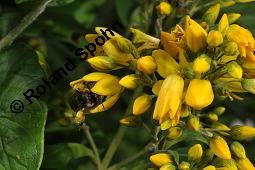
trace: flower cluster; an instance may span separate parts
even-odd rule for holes
[[[201,20],[197,21],[188,16],[181,22],[168,31],[160,31],[160,38],[153,37],[133,28],[129,30],[135,35],[132,41],[118,34],[109,40],[97,51],[98,56],[86,60],[97,72],[91,73],[78,80],[71,82],[72,88],[79,91],[84,91],[87,83],[92,82],[92,86],[88,86],[91,92],[101,96],[106,96],[105,100],[87,111],[86,113],[94,113],[104,111],[111,108],[118,99],[124,89],[133,90],[145,86],[151,88],[151,92],[145,91],[134,100],[132,114],[124,117],[120,120],[121,124],[134,127],[140,125],[142,120],[141,116],[147,112],[156,98],[154,110],[151,116],[155,127],[151,130],[155,132],[152,147],[153,152],[149,158],[154,168],[162,170],[173,170],[177,168],[183,170],[194,168],[206,170],[219,170],[228,169],[251,170],[255,169],[253,165],[246,156],[244,146],[235,140],[244,140],[255,136],[255,128],[248,126],[236,126],[230,127],[218,121],[218,117],[224,113],[225,108],[220,106],[213,109],[210,107],[215,100],[228,98],[232,100],[242,100],[238,93],[255,93],[255,39],[250,31],[235,23],[241,14],[224,14],[219,17],[221,4],[215,4],[206,11]],[[176,160],[176,155],[169,151],[168,141],[182,140],[188,132],[199,134],[205,140],[203,145],[199,143],[195,144],[188,149],[188,159]],[[172,9],[169,3],[163,2],[156,8],[161,15],[168,15]],[[129,69],[134,73],[120,77],[112,75],[118,69]],[[95,37],[100,34],[90,34],[85,37]]]

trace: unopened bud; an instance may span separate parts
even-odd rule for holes
[[[193,68],[189,67],[184,68],[184,72],[183,70],[185,77],[187,77],[189,79],[194,79],[195,77],[195,70],[194,72]]]
[[[120,85],[128,89],[134,89],[138,86],[138,82],[136,81],[138,81],[138,77],[134,74],[129,74],[131,75],[124,76],[119,82]]]
[[[212,47],[216,47],[222,44],[223,42],[223,37],[220,31],[216,31],[212,30],[213,31],[210,31],[208,35],[207,40],[208,45]]]
[[[218,25],[218,29],[222,34],[223,38],[224,37],[229,27],[229,24],[228,19],[226,14],[223,14],[222,18],[220,20]]]
[[[211,59],[205,54],[203,54],[201,55],[194,60],[193,65],[193,70],[197,73],[204,73],[208,71],[209,71],[211,63]]]
[[[157,96],[163,83],[163,80],[159,80],[155,83],[154,84],[152,88],[152,92]]]
[[[209,145],[211,149],[214,153],[214,154],[223,159],[231,159],[231,154],[227,143],[222,137],[218,136],[211,138],[209,144]]]
[[[240,159],[236,160],[237,165],[238,169],[239,170],[254,170],[255,168],[254,166],[248,158],[244,158],[246,159]]]
[[[194,145],[190,148],[189,148],[188,152],[188,156],[189,160],[193,161],[197,161],[200,160],[203,154],[203,150],[201,145],[200,144],[196,144]]]
[[[159,168],[161,169],[158,170],[176,170],[176,167],[172,164],[168,163],[170,164],[166,164]]]
[[[187,128],[194,131],[199,131],[200,129],[200,122],[198,117],[193,116],[188,119],[186,125],[187,123]]]
[[[245,159],[246,158],[246,154],[245,149],[242,144],[238,143],[240,142],[234,141],[236,142],[233,142],[230,146],[232,153],[236,156],[241,159]]]
[[[231,129],[229,127],[224,124],[217,122],[216,122],[211,126],[214,130],[215,129],[222,131],[230,131]]]
[[[231,131],[230,132],[232,138],[236,140],[243,140],[251,138],[255,136],[255,128],[250,126],[245,126],[238,125],[231,127]]]
[[[212,164],[216,167],[217,167],[217,170],[218,170],[218,167],[224,167],[225,169],[226,170],[238,170],[235,162],[233,159],[229,159],[229,160],[219,158],[215,158]],[[224,170],[223,168],[222,170]]]
[[[216,170],[216,168],[212,165],[208,165],[210,166],[207,166],[201,170]]]
[[[189,170],[190,168],[190,163],[188,162],[182,161],[179,165],[179,167],[178,165],[179,170]]]
[[[210,112],[207,116],[208,119],[214,122],[218,121],[218,118],[217,114],[216,114],[212,112]]]
[[[149,74],[151,74],[155,71],[157,66],[155,61],[153,57],[151,56],[146,56],[139,58],[137,61],[137,69],[145,74],[151,75]]]
[[[255,94],[255,79],[248,79],[244,78],[243,80],[242,78],[241,84],[243,89],[251,93]]]
[[[231,14],[227,14],[228,19],[229,23],[230,24],[231,24],[237,21],[241,16],[241,14],[237,13],[229,13]]]
[[[116,67],[116,63],[114,59],[112,57],[106,56],[95,56],[97,57],[93,57],[86,60],[94,69],[101,71],[114,69]]]
[[[214,24],[219,14],[220,8],[220,4],[216,4],[212,6],[206,11],[206,12],[203,16],[203,20],[205,21],[210,25]]]
[[[168,133],[167,138],[173,140],[171,139],[175,139],[181,136],[182,134],[182,129],[179,127],[171,127],[168,129]]]
[[[241,67],[237,62],[233,61],[228,64],[227,65],[228,74],[232,77],[238,79],[242,78],[243,72],[242,68]]]
[[[225,112],[226,108],[224,107],[217,107],[214,109],[214,113],[218,115],[219,116],[223,114]]]
[[[133,116],[127,116],[123,118],[120,120],[120,122],[121,124],[129,127],[136,127],[141,125],[141,121],[137,118],[139,117]]]
[[[171,13],[172,9],[171,5],[169,3],[165,2],[161,2],[156,8],[159,14],[164,15],[169,15]]]
[[[166,153],[158,153],[150,156],[150,160],[152,163],[158,167],[160,167],[166,164],[171,163],[172,163],[172,159],[170,155]]]
[[[186,105],[184,105],[181,110],[181,117],[184,118],[189,116],[191,112],[190,107]]]
[[[139,97],[135,99],[133,106],[133,114],[137,116],[142,114],[148,110],[151,104],[151,99],[150,95],[145,94],[141,96],[139,96]]]
[[[225,46],[225,50],[224,48],[225,55],[229,55],[230,56],[235,55],[238,51],[238,47],[237,43],[234,42],[234,41],[230,41],[232,42],[228,42]]]

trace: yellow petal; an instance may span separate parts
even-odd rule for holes
[[[146,74],[151,74],[155,71],[157,66],[155,61],[153,57],[151,56],[144,56],[140,58],[137,61],[137,69],[142,72]]]
[[[151,104],[151,99],[150,95],[145,94],[143,95],[142,95],[135,99],[133,106],[133,114],[137,116],[140,115],[148,110]]]
[[[231,154],[227,143],[222,137],[218,136],[217,136],[213,138],[212,138],[209,143],[211,149],[214,153],[216,155],[222,159],[231,159]]]
[[[106,77],[112,77],[112,75],[100,72],[94,72],[89,74],[88,74],[83,77],[82,78],[83,81],[89,82],[98,81]]]
[[[219,22],[218,26],[218,30],[222,33],[223,37],[224,37],[229,27],[229,24],[228,19],[226,14],[224,14]]]
[[[95,69],[101,71],[114,69],[116,67],[116,63],[114,59],[112,57],[104,56],[98,56],[94,57],[87,59],[87,62]]]
[[[244,159],[238,159],[236,162],[239,170],[255,170],[255,168],[253,164],[252,164],[248,158]]]
[[[154,84],[152,88],[152,92],[157,96],[158,96],[160,90],[163,83],[163,80],[159,80],[155,83]]]
[[[138,85],[138,80],[139,80],[137,76],[138,75],[133,74],[129,74],[131,75],[124,76],[119,82],[120,85],[128,89],[135,89]]]

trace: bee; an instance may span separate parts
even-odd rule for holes
[[[76,112],[75,121],[79,127],[82,126],[85,120],[85,113],[94,108],[98,106],[104,102],[106,98],[106,96],[99,95],[92,92],[91,91],[92,84],[83,84],[87,87],[81,90],[75,90],[75,92],[72,97],[70,101],[70,105],[72,109]]]

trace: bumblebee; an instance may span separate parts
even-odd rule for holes
[[[78,126],[82,126],[83,122],[84,124],[85,117],[85,113],[101,104],[105,101],[106,97],[107,96],[102,96],[94,93],[89,89],[94,85],[90,84],[85,84],[83,85],[87,88],[80,89],[75,90],[75,92],[71,98],[70,103],[71,108],[76,112],[75,121],[78,125]]]

